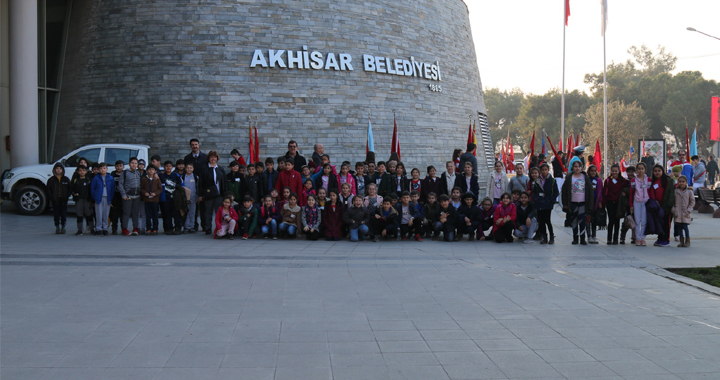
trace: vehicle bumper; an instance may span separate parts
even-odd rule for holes
[[[3,200],[10,200],[11,198],[11,194],[8,192],[2,192],[0,196]]]

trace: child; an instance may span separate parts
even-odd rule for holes
[[[253,206],[253,199],[247,195],[242,198],[242,205],[238,214],[238,228],[235,234],[242,235],[242,240],[246,240],[253,235],[256,228],[258,216],[257,208]]]
[[[579,237],[581,245],[587,245],[586,236],[589,232],[587,229],[587,224],[590,220],[590,216],[587,212],[591,212],[594,206],[594,191],[589,176],[582,171],[583,165],[581,161],[574,161],[571,168],[572,172],[566,177],[562,187],[562,197],[563,211],[569,214],[570,219],[573,232],[573,239],[572,244],[577,246]]]
[[[315,175],[315,181],[314,186],[316,190],[321,188],[326,190],[326,192],[331,189],[339,189],[339,184],[338,177],[332,173],[332,168],[330,164],[323,164],[321,173]]]
[[[144,203],[146,222],[146,235],[157,235],[159,227],[158,224],[158,211],[160,199],[160,195],[162,191],[161,181],[156,174],[157,170],[152,164],[147,167],[147,173],[141,180],[141,184],[142,200]]]
[[[231,153],[232,160],[230,164],[232,165],[232,161],[236,162],[240,165],[246,166],[246,162],[245,160],[237,149],[232,149],[230,155]]]
[[[382,206],[377,209],[372,220],[373,233],[375,242],[379,242],[381,235],[386,241],[389,236],[397,235],[398,227],[397,228],[398,215],[389,198],[385,198],[383,201]]]
[[[479,195],[479,191],[478,176],[472,172],[473,166],[471,162],[465,162],[462,174],[456,176],[455,183],[455,187],[459,188],[462,194],[470,192],[477,198]]]
[[[342,216],[344,212],[344,206],[340,202],[338,192],[335,188],[329,191],[329,200],[325,205],[322,217],[326,240],[331,241],[338,241],[342,236],[341,228],[342,224]]]
[[[279,227],[280,233],[290,238],[294,238],[297,237],[302,229],[302,208],[297,205],[297,194],[291,192],[288,198],[288,203],[284,205],[281,211],[282,221]],[[292,167],[291,163],[290,165],[286,165],[286,173],[287,171],[287,167]]]
[[[367,163],[367,176],[370,182],[375,182],[376,172],[376,164],[371,161]]]
[[[455,241],[454,235],[455,233],[455,225],[457,218],[456,209],[451,205],[449,197],[445,194],[439,196],[440,202],[440,206],[438,210],[438,219],[435,223],[433,228],[436,241],[442,231],[444,239],[447,242],[451,242]]]
[[[526,192],[528,187],[529,177],[524,174],[524,166],[521,162],[515,165],[515,171],[516,175],[512,178],[509,181],[507,189],[507,192],[513,194],[514,190],[518,189],[523,192]]]
[[[500,197],[503,192],[507,187],[509,182],[507,176],[503,170],[503,162],[496,161],[494,165],[494,171],[489,176],[486,189],[486,196],[494,200],[494,204],[497,205],[500,203]]]
[[[276,189],[272,189],[269,194],[273,201],[273,205],[274,203],[275,205],[278,200],[278,195],[279,195],[277,190]]]
[[[588,232],[589,244],[597,244],[599,243],[596,236],[598,225],[598,213],[601,208],[603,192],[603,186],[602,179],[598,175],[598,171],[596,166],[591,164],[587,171],[588,177],[589,177],[593,188],[594,204],[588,213],[591,217],[590,229]]]
[[[607,245],[614,245],[618,244],[618,238],[620,226],[620,222],[627,209],[627,195],[629,192],[629,183],[624,177],[620,175],[620,167],[617,163],[610,167],[610,176],[606,178],[603,185],[601,207],[606,207],[608,218],[608,230]]]
[[[301,207],[303,207],[307,205],[307,199],[308,199],[310,195],[316,195],[316,193],[314,189],[313,188],[313,183],[311,179],[306,179],[304,185],[304,187],[303,191],[300,196],[300,201],[299,203]]]
[[[529,170],[529,180],[526,187],[524,191],[527,192],[530,197],[530,201],[534,201],[533,195],[533,185],[535,182],[540,176],[540,171],[539,167],[534,167]],[[556,178],[563,178],[561,177],[553,176]]]
[[[423,180],[421,185],[420,198],[422,203],[426,203],[429,194],[433,192],[436,196],[441,193],[441,182],[437,176],[436,177],[437,172],[435,167],[431,165],[427,167],[427,176]]]
[[[226,186],[227,190],[232,192],[235,199],[241,199],[244,195],[248,195],[246,182],[244,176],[240,173],[239,169],[240,165],[235,159],[230,162],[230,172],[226,177]]]
[[[53,167],[53,173],[54,175],[47,180],[47,190],[49,194],[50,203],[53,208],[54,217],[54,221],[56,228],[55,234],[66,234],[67,205],[70,194],[70,179],[65,176],[65,169],[62,163],[58,162]]]
[[[383,180],[388,181],[390,176],[386,171],[386,163],[383,161],[379,161],[376,166],[377,172],[374,174],[373,181],[378,187],[378,193],[384,197],[388,195],[387,193],[383,193],[383,189],[382,184]]]
[[[446,194],[450,197],[452,193],[452,190],[455,186],[455,181],[457,176],[455,164],[453,161],[446,161],[446,171],[441,175],[440,182],[441,189],[440,194]]]
[[[460,207],[461,203],[461,189],[458,187],[454,187],[451,192],[451,196],[450,201],[451,205],[457,210]]]
[[[76,173],[78,177],[74,179],[71,184],[72,188],[73,199],[75,202],[75,210],[77,218],[77,230],[76,235],[83,235],[83,217],[85,218],[88,228],[91,228],[92,222],[92,199],[90,195],[90,189],[91,181],[87,176],[87,167],[82,165],[77,167]]]
[[[377,194],[377,186],[374,182],[370,182],[367,187],[367,194],[364,198],[363,204],[368,210],[371,214],[375,212],[376,209],[382,207],[383,201],[383,197]]]
[[[77,169],[81,166],[85,166],[87,171],[90,167],[91,167],[87,159],[83,157],[79,157],[77,161]],[[70,178],[70,182],[74,184],[75,180],[79,177],[79,175],[76,168],[76,170]],[[91,179],[89,175],[86,172],[86,176],[90,179]]]
[[[277,232],[278,226],[281,222],[281,216],[279,208],[274,203],[271,196],[267,195],[264,199],[263,205],[260,209],[258,219],[258,228],[260,233],[262,233],[263,237],[267,238],[271,235],[273,240],[277,240]]]
[[[645,229],[647,221],[646,204],[650,198],[648,191],[652,183],[649,177],[645,175],[646,167],[645,163],[639,162],[636,167],[636,176],[630,180],[630,208],[633,215],[636,226],[636,246],[646,246],[645,237]]]
[[[511,194],[511,202],[517,205],[520,201],[520,195],[522,192],[518,189],[514,189]]]
[[[185,171],[185,164],[184,159],[178,159],[175,164],[175,168],[174,172],[180,176],[181,178]]]
[[[355,167],[356,173],[354,176],[355,185],[356,189],[356,194],[363,198],[366,194],[366,187],[370,182],[369,177],[365,176],[364,172],[365,172],[365,162],[356,162]]]
[[[515,228],[515,222],[517,214],[516,207],[511,201],[511,196],[507,193],[502,193],[500,200],[501,202],[495,210],[493,232],[495,243],[512,242],[514,239],[512,235]]]
[[[283,209],[285,204],[289,203],[289,198],[291,193],[292,193],[289,187],[285,187],[287,188],[282,189],[282,195],[281,199],[275,202],[279,210]]]
[[[687,182],[687,178],[681,175],[678,179],[678,185],[674,192],[675,201],[672,210],[673,217],[675,218],[675,225],[678,227],[680,239],[680,243],[677,247],[690,247],[691,245],[688,227],[692,220],[691,216],[695,203],[695,199],[693,189],[689,188]]]
[[[263,193],[264,187],[262,182],[262,178],[256,172],[256,166],[252,164],[247,167],[247,175],[245,181],[246,185],[247,193],[253,200],[253,202],[259,202],[265,194]]]
[[[315,194],[310,194],[307,199],[307,203],[302,210],[302,226],[307,240],[315,241],[319,239],[320,235],[320,227],[322,218],[321,211],[317,206],[317,200]]]
[[[520,192],[520,200],[518,204],[516,204],[516,223],[515,236],[521,239],[526,244],[530,244],[534,243],[533,236],[538,227],[535,208],[529,197],[528,192]]]
[[[265,161],[265,166],[266,170],[263,173],[264,180],[264,184],[267,186],[265,190],[265,194],[269,194],[271,190],[275,188],[275,185],[277,181],[278,175],[278,171],[274,169],[274,162],[272,158],[268,157]]]
[[[304,184],[306,180],[311,180],[312,183],[314,188],[313,171],[309,166],[303,166],[301,169],[301,179],[303,183]],[[314,162],[310,162],[313,164],[314,166]]]
[[[326,202],[328,201],[327,195],[327,191],[325,189],[321,188],[317,190],[317,194],[318,206],[321,210],[324,210]]]
[[[559,192],[555,178],[549,174],[549,164],[540,165],[540,176],[531,183],[533,197],[532,198],[537,210],[537,217],[539,226],[538,230],[543,236],[540,244],[554,244],[555,237],[551,220],[552,212],[555,202],[558,196]],[[571,181],[568,177],[567,181]]]
[[[434,192],[430,192],[427,196],[426,201],[423,207],[423,217],[422,224],[424,228],[425,236],[432,236],[433,241],[437,240],[437,236],[435,236],[433,229],[434,225],[438,220],[438,216],[439,204],[437,201],[437,196]]]
[[[122,204],[123,200],[120,191],[119,181],[122,173],[124,170],[124,162],[118,159],[115,163],[115,170],[110,173],[112,178],[114,181],[114,192],[110,209],[109,216],[113,235],[117,235],[118,231],[118,225],[123,215]]]
[[[289,187],[293,193],[298,194],[302,191],[303,186],[300,173],[294,170],[293,162],[286,162],[285,167],[285,171],[279,173],[277,181],[275,187],[279,190],[285,187]]]
[[[620,240],[620,244],[625,244],[625,238],[628,230],[631,230],[631,239],[630,244],[636,244],[636,224],[634,220],[633,213],[630,207],[630,195],[631,191],[630,187],[631,181],[635,178],[636,170],[634,166],[628,166],[625,173],[624,173],[628,180],[627,185],[622,191],[621,200],[627,200],[627,205],[624,213],[621,214],[625,219],[621,227]]]
[[[398,197],[396,193],[394,192],[393,192],[388,195],[388,197],[394,209],[398,202]]]
[[[369,221],[369,214],[367,209],[363,205],[363,198],[357,195],[352,198],[353,206],[345,210],[343,217],[344,222],[345,222],[350,233],[350,241],[357,242],[363,240],[363,238],[369,231],[368,223]]]
[[[179,210],[176,209],[173,198],[176,189],[181,188],[181,180],[179,175],[173,171],[173,165],[172,161],[168,160],[164,162],[164,170],[159,176],[163,189],[163,193],[160,198],[160,208],[162,213],[163,223],[163,230],[166,235],[178,235],[181,233],[182,221]]]
[[[425,224],[423,223],[424,219],[424,208],[420,201],[420,193],[413,189],[410,193],[411,204],[415,206],[418,216],[417,220],[415,221],[417,233],[422,237],[425,232]]]
[[[198,184],[199,180],[197,175],[194,172],[194,163],[188,162],[185,166],[184,174],[182,175],[181,180],[182,186],[186,189],[187,199],[187,213],[184,226],[185,233],[193,233],[197,232],[194,230],[199,192]]]
[[[341,187],[341,192],[339,196],[340,202],[343,206],[344,206],[345,210],[352,207],[352,202],[353,194],[351,194],[351,185],[348,183],[343,183]]]
[[[405,175],[405,168],[403,163],[398,163],[395,167],[395,174],[391,177],[392,181],[391,191],[400,194],[405,191],[409,191],[409,179]]]
[[[98,163],[99,172],[91,181],[91,193],[93,200],[95,202],[96,230],[100,236],[109,236],[108,224],[110,209],[115,192],[115,182],[111,175],[107,174],[107,164],[103,163]]]
[[[215,229],[214,237],[215,239],[227,236],[229,240],[234,240],[234,233],[238,228],[238,214],[232,206],[232,200],[230,196],[225,196],[221,207],[217,211],[215,217]]]
[[[480,224],[480,209],[477,207],[475,195],[471,192],[466,192],[462,198],[463,202],[457,210],[457,230],[455,238],[456,241],[461,241],[463,234],[468,234],[468,241],[475,241],[475,233]],[[471,166],[473,165],[468,162]]]
[[[486,241],[485,231],[493,229],[494,223],[494,216],[495,210],[497,206],[493,204],[493,200],[489,198],[484,198],[481,203],[479,217],[480,221],[479,226],[477,232],[478,240],[482,241]],[[488,240],[493,240],[494,237],[491,232],[487,237]]]
[[[411,178],[409,184],[409,188],[410,192],[415,191],[419,194],[421,193],[422,189],[422,184],[421,182],[419,169],[415,168],[414,167],[411,171]]]
[[[354,178],[349,172],[350,168],[349,164],[342,164],[341,167],[340,174],[338,174],[338,181],[342,189],[343,184],[348,184],[351,195],[356,195],[356,186]]]
[[[238,171],[244,180],[245,177],[247,177],[247,168],[245,165],[239,164],[238,169]]]
[[[672,209],[675,199],[674,192],[675,188],[669,179],[661,165],[654,165],[652,172],[652,182],[651,186],[648,190],[649,199],[656,201],[661,207],[664,214],[661,218],[658,214],[657,218],[661,225],[661,229],[658,233],[658,238],[653,246],[665,247],[670,246],[669,237],[672,214]]]
[[[136,156],[129,159],[129,168],[123,171],[119,179],[119,184],[123,207],[123,213],[121,225],[122,227],[122,235],[127,236],[131,235],[136,237],[139,233],[139,210],[142,204],[141,195],[141,173],[137,170],[138,162]],[[132,217],[133,229],[131,233],[128,229],[128,220]]]
[[[395,207],[396,210],[399,216],[399,226],[400,234],[399,238],[403,240],[407,240],[407,237],[414,234],[417,241],[421,242],[422,240],[414,222],[416,218],[419,219],[419,215],[415,206],[410,203],[410,193],[406,191],[401,192],[400,202]],[[402,165],[398,165],[396,171],[401,172]]]
[[[138,215],[139,223],[139,235],[146,235],[146,226],[145,224],[146,220],[144,203],[141,201],[140,207]],[[146,176],[146,163],[144,159],[139,159],[138,162],[138,169],[137,169],[140,174],[140,178]]]
[[[264,171],[264,164],[261,162],[257,162],[256,164],[255,162],[256,175],[260,176],[263,182],[262,183],[266,186],[267,186],[264,182],[265,177],[263,173]],[[265,193],[265,188],[263,188],[263,193]]]

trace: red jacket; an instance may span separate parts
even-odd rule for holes
[[[499,225],[494,222],[505,217],[510,215],[510,220],[514,222],[516,219],[516,207],[514,203],[511,203],[506,207],[501,204],[496,207],[494,214],[494,221],[493,226],[492,233],[494,233],[496,229],[505,224],[503,222]]]
[[[217,230],[218,232],[221,228],[223,213],[223,206],[220,206],[216,213],[215,221],[214,238],[216,238]],[[239,224],[237,223],[239,219],[239,217],[237,213],[232,206],[231,208],[230,206],[230,214],[231,218],[235,220],[236,224],[233,232],[237,230],[239,228]]]
[[[286,171],[288,170],[284,170],[278,174],[278,178],[276,182],[275,187],[278,192],[278,194],[282,194],[283,188],[288,187],[299,197],[302,191],[303,191],[302,176],[300,173],[294,170]]]

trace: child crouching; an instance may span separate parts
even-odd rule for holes
[[[322,218],[320,209],[317,204],[317,200],[315,195],[307,195],[306,204],[302,210],[302,223],[304,232],[307,240],[311,240],[314,241],[319,239],[320,235],[320,227]]]
[[[221,238],[226,235],[230,240],[234,240],[233,234],[239,228],[237,223],[239,218],[237,213],[232,206],[232,197],[226,196],[223,200],[222,206],[217,210],[215,218],[215,231],[214,238]]]

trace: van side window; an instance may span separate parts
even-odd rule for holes
[[[91,165],[94,163],[98,162],[100,153],[100,148],[92,148],[90,149],[82,150],[73,155],[66,160],[65,165],[67,167],[77,167],[80,158],[84,158],[88,160],[88,164]]]
[[[117,160],[121,160],[127,165],[131,157],[137,157],[138,150],[133,150],[121,148],[105,148],[105,162],[109,165],[113,165]]]

